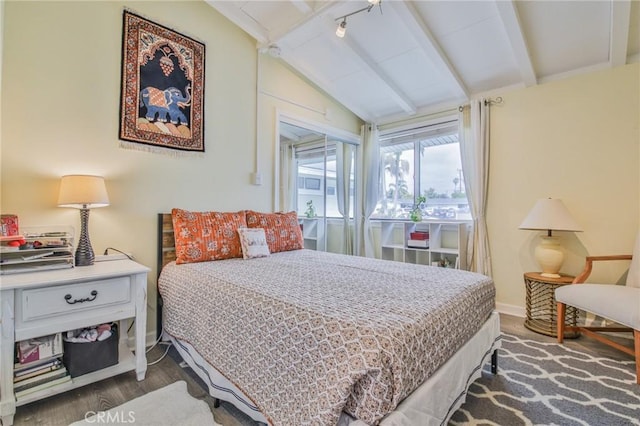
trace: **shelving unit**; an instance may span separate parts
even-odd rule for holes
[[[469,223],[465,222],[428,221],[415,223],[407,221],[381,221],[381,259],[399,261],[410,263],[438,266],[444,266],[460,269],[466,269],[466,252]],[[419,231],[429,232],[429,248],[408,247],[407,243],[410,238],[410,233]]]
[[[304,242],[304,248],[308,249],[325,251],[325,227],[323,218],[316,217],[314,218],[299,218],[300,225],[301,223]]]

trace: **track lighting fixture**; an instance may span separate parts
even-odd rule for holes
[[[346,27],[347,23],[346,18],[353,15],[366,11],[366,12],[370,12],[372,8],[378,5],[382,14],[382,5],[381,7],[382,0],[368,0],[369,5],[368,6],[345,15],[339,17],[334,20],[337,21],[342,21],[338,25],[336,32],[336,36],[343,38],[346,33]]]
[[[346,18],[344,18],[344,19],[338,26],[336,30],[336,36],[343,38],[346,32]]]

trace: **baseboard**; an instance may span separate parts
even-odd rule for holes
[[[526,317],[526,308],[519,306],[500,303],[496,303],[496,310],[500,313],[514,316],[524,318]]]
[[[148,348],[153,345],[156,341],[156,335],[155,331],[148,331],[145,336],[145,347]],[[130,348],[134,348],[135,346],[135,339],[133,336],[129,336],[127,341]]]

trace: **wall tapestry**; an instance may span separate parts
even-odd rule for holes
[[[122,147],[163,152],[165,148],[182,151],[204,152],[204,73],[205,45],[184,35],[152,22],[125,10],[123,17],[123,36],[120,120],[120,139],[126,141],[121,143]]]

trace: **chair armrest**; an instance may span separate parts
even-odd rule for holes
[[[587,256],[586,259],[585,265],[583,270],[573,281],[574,284],[580,283],[584,283],[589,276],[592,271],[594,261],[599,261],[622,260],[631,260],[633,255],[605,255],[603,256]]]

